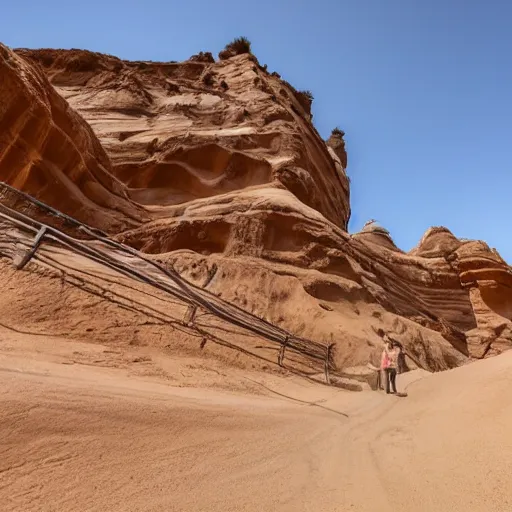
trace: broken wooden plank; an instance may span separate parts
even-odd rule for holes
[[[333,348],[335,344],[333,343],[332,343],[328,345],[326,352],[326,354],[324,366],[324,370],[326,382],[329,386],[331,383],[329,369],[330,371],[330,363],[331,353]]]
[[[190,304],[187,309],[185,313],[183,322],[186,326],[190,326],[193,324],[194,320],[197,310],[197,306],[192,304]]]
[[[16,269],[19,270],[23,269],[35,254],[41,243],[46,232],[46,226],[42,226],[38,232],[35,238],[34,243],[30,251],[26,252],[20,262],[16,265]]]
[[[281,346],[278,357],[278,364],[279,366],[283,366],[283,362],[285,354],[286,346],[288,342],[289,337],[286,337],[285,340]]]

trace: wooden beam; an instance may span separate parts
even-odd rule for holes
[[[19,270],[23,269],[30,260],[35,254],[41,243],[46,232],[46,226],[42,226],[38,232],[35,238],[34,243],[30,251],[26,252],[21,261],[16,265],[16,269]]]

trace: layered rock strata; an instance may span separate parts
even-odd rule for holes
[[[463,364],[471,358],[497,354],[512,346],[512,271],[497,253],[482,242],[460,241],[445,228],[431,228],[408,255],[396,247],[389,232],[370,221],[360,233],[347,234],[350,207],[344,132],[336,129],[326,144],[313,126],[306,96],[260,64],[252,54],[230,55],[216,62],[210,54],[199,54],[182,63],[127,62],[110,56],[75,50],[18,50],[15,54],[3,47],[0,93],[8,96],[12,112],[1,111],[4,145],[0,152],[0,178],[68,213],[110,232],[120,240],[176,268],[187,279],[207,287],[220,296],[299,335],[324,343],[337,342],[336,358],[339,368],[376,363],[381,347],[381,333],[386,332],[405,345],[410,364],[436,371]],[[24,119],[31,120],[37,104],[42,128],[23,131]],[[54,139],[64,146],[60,152],[51,149]],[[55,175],[33,169],[59,169]],[[19,152],[8,156],[13,145]],[[66,192],[60,196],[65,176]]]

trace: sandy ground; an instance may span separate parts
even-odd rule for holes
[[[34,340],[13,339],[0,332],[0,498],[3,511],[288,511],[511,511],[512,499],[512,405],[508,395],[512,378],[512,352],[442,374],[409,374],[400,378],[401,389],[407,388],[407,399],[372,392],[352,393],[289,378],[249,376],[261,385],[263,396],[209,389],[175,387],[157,376],[138,376],[126,368],[113,368],[70,362],[68,351],[77,352],[77,346],[64,347],[54,340],[46,351],[35,349]],[[101,347],[84,344],[83,350],[102,353]]]

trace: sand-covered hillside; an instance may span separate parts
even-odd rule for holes
[[[353,510],[357,512],[431,512],[450,509],[454,512],[507,512],[512,488],[510,473],[510,428],[512,416],[509,398],[512,352],[433,376],[415,372],[399,379],[399,389],[409,392],[406,399],[373,392],[354,393],[245,370],[243,374],[251,388],[234,392],[169,386],[161,377],[145,373],[158,361],[124,356],[103,346],[0,331],[0,427],[3,437],[0,462],[2,510],[7,512],[94,511],[128,512],[149,511],[231,511],[256,512],[271,510],[290,512]],[[197,360],[190,358],[186,365],[165,366],[169,373],[215,379],[220,375],[201,369]],[[234,375],[219,365],[214,369],[228,380]]]

